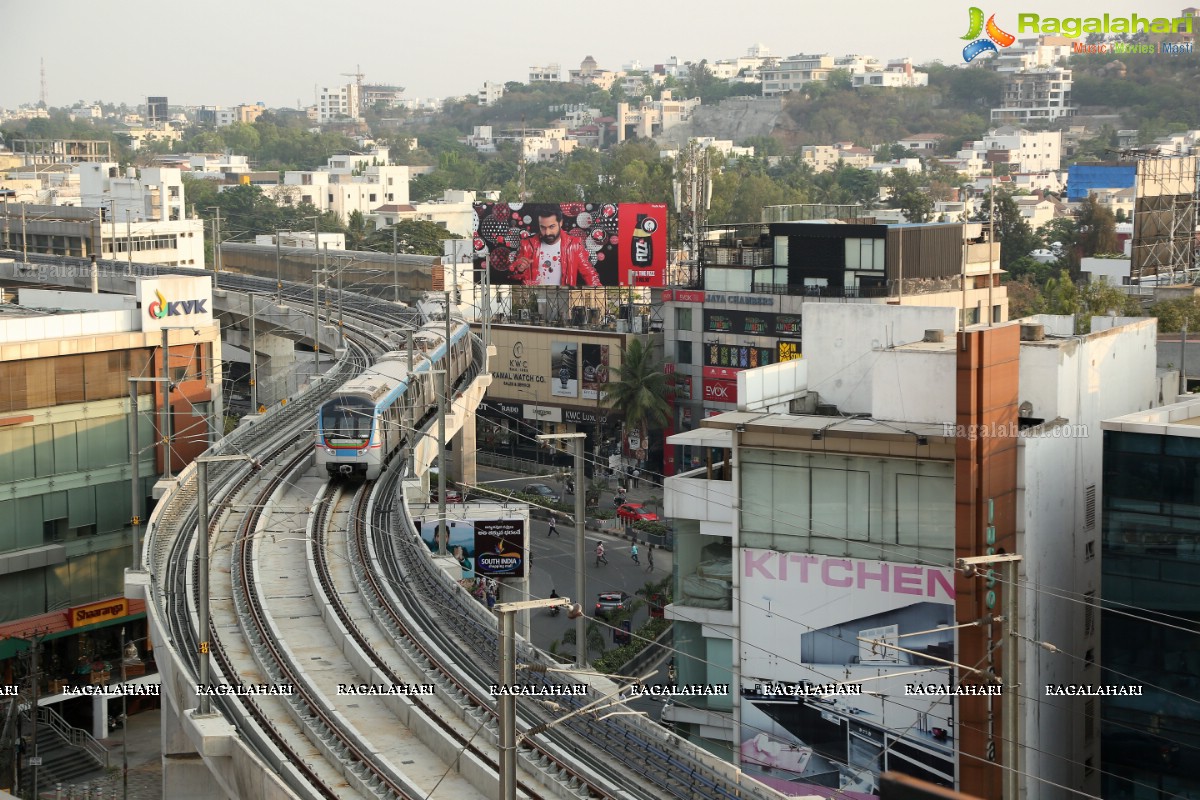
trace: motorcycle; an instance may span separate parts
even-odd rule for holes
[[[108,715],[107,722],[108,731],[112,732],[124,727],[126,719],[126,715],[122,714],[116,715]]]
[[[575,485],[573,480],[569,479],[565,483],[565,494],[570,495],[574,495],[575,491]]]

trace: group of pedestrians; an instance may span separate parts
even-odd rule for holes
[[[595,551],[595,566],[608,565],[604,543],[601,541],[597,541]],[[630,548],[630,556],[632,561],[636,564],[640,566],[640,551],[637,543],[635,540]],[[647,549],[647,559],[646,572],[652,572],[654,568],[654,550],[652,546]]]

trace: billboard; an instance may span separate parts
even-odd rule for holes
[[[525,551],[526,545],[523,519],[507,519],[505,520],[475,520],[474,525],[474,560],[475,570],[478,574],[490,577],[524,577],[526,564]]]
[[[773,363],[776,355],[776,349],[749,345],[730,345],[717,342],[708,342],[705,347],[704,366],[727,367],[741,369],[755,368]]]
[[[141,329],[147,332],[176,327],[195,327],[209,325],[213,323],[212,298],[212,284],[210,276],[138,278],[138,298],[140,309]]]
[[[609,378],[609,345],[599,344],[581,344],[581,348],[583,364],[582,389],[581,399],[603,400],[607,393],[605,388]]]
[[[448,532],[447,549],[455,558],[462,568],[460,579],[475,578],[475,521],[468,519],[456,519],[446,521]],[[435,554],[438,550],[437,541],[438,519],[427,520],[417,519],[422,539],[430,550]]]
[[[474,205],[474,259],[476,269],[488,268],[492,284],[505,285],[585,287],[590,286],[662,287],[667,257],[666,204],[569,202],[560,204],[482,203]]]
[[[550,375],[551,389],[551,395],[557,397],[574,398],[578,396],[578,366],[580,345],[576,342],[570,342],[552,341],[551,346],[551,371]]]
[[[956,660],[954,571],[938,567],[746,548],[742,557],[741,729],[739,737],[743,766],[803,784],[839,787],[848,791],[878,794],[878,774],[889,769],[902,772],[945,786],[954,786],[956,768],[952,669],[940,662]]]

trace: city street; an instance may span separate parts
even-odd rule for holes
[[[631,542],[621,537],[589,530],[586,534],[585,549],[586,592],[584,598],[575,598],[575,530],[572,514],[557,521],[558,535],[547,536],[548,522],[537,518],[531,521],[531,543],[532,561],[530,591],[533,598],[548,597],[552,589],[579,602],[588,616],[593,617],[598,593],[608,591],[625,591],[635,599],[640,599],[635,593],[651,580],[660,580],[671,572],[671,551],[655,549],[654,571],[647,571],[648,544],[639,543],[640,564],[634,564],[630,555]],[[552,618],[548,611],[536,611],[531,621],[533,640],[537,646],[547,649],[575,624],[564,613]],[[494,484],[497,488],[519,489],[527,483],[544,482],[557,492],[564,490],[561,481],[545,477],[521,476],[502,470],[480,466],[477,477],[481,485],[502,481]],[[652,496],[662,497],[661,490],[656,487],[650,492],[644,482],[638,490],[632,490],[629,495],[630,501],[640,501]],[[594,551],[598,541],[603,541],[608,565],[597,566]],[[632,630],[636,629],[648,619],[648,609],[644,606],[633,615]],[[601,507],[612,509],[612,492],[605,491],[601,499]],[[566,494],[563,501],[572,502],[574,497]],[[560,648],[562,652],[574,653],[573,648]],[[606,639],[611,645],[611,631],[606,631]]]

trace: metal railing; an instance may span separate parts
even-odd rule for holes
[[[875,287],[859,287],[813,286],[789,284],[763,283],[753,283],[751,293],[840,299],[885,298],[889,296],[889,289],[883,286]]]
[[[84,730],[72,726],[54,710],[48,707],[41,707],[37,710],[39,724],[45,724],[51,729],[67,744],[82,750],[95,760],[100,767],[109,768],[109,751],[97,740]]]

